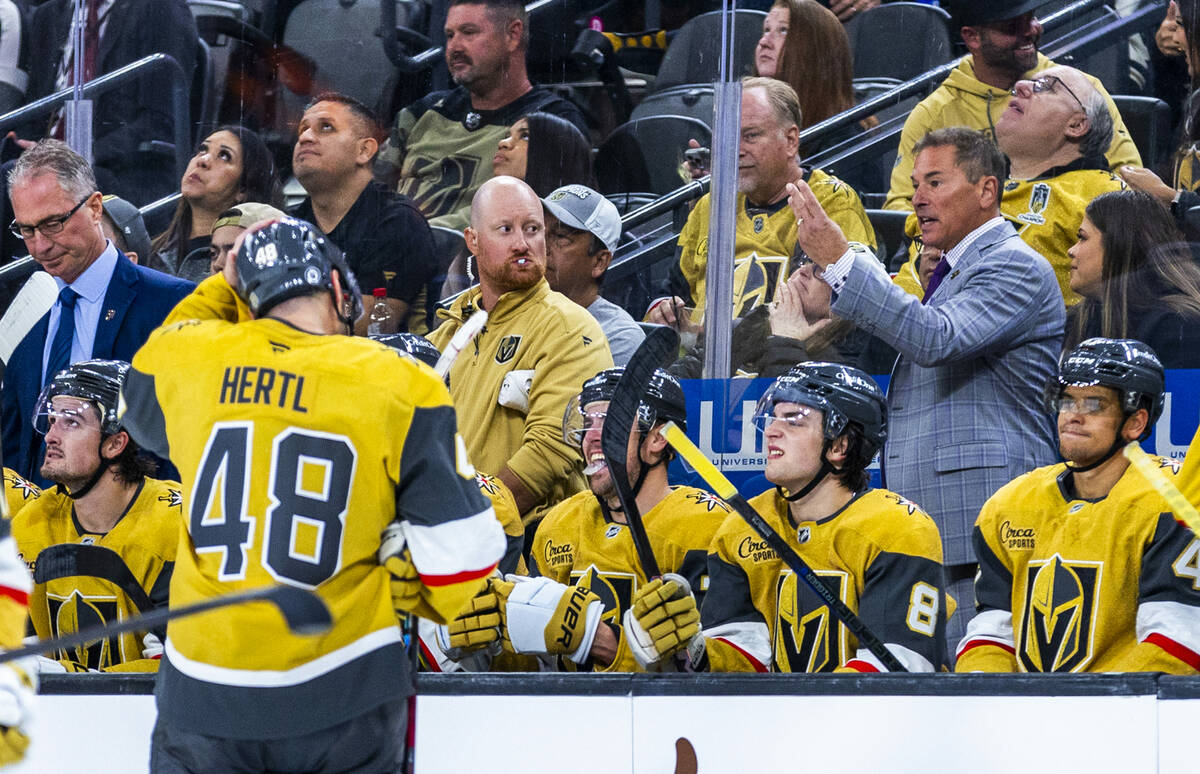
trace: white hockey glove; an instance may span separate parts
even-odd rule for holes
[[[163,654],[163,646],[161,640],[154,634],[148,632],[143,638],[143,645],[142,658],[147,659],[160,659]]]
[[[687,580],[680,575],[669,573],[639,588],[635,595],[631,606],[624,615],[624,628],[630,652],[645,669],[652,671],[658,670],[678,652],[698,645],[702,648],[699,611]]]
[[[37,687],[37,665],[35,659],[21,659],[0,666],[0,766],[6,766],[22,759],[29,744],[28,730]]]

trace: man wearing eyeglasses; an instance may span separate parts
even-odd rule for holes
[[[974,527],[973,541],[981,565],[975,584],[979,614],[972,620],[958,649],[957,671],[1017,672],[1159,672],[1195,675],[1200,666],[1200,539],[1176,519],[1167,503],[1121,453],[1126,444],[1147,438],[1164,405],[1164,375],[1162,363],[1148,346],[1134,339],[1087,339],[1062,360],[1049,406],[1057,415],[1059,448],[1066,462],[1036,469],[1015,479],[987,500]],[[1161,457],[1151,457],[1165,476],[1175,477],[1180,463]]]
[[[1075,243],[1086,205],[1099,194],[1126,188],[1120,177],[1110,171],[1103,152],[1110,146],[1114,126],[1103,97],[1084,73],[1066,66],[1053,66],[1031,79],[1017,81],[1007,108],[996,123],[995,132],[999,147],[1010,159],[1009,177],[1002,186],[1001,213],[1017,230],[1023,241],[1047,259],[1053,267],[1067,307],[1075,305],[1081,297],[1069,288],[1070,258],[1067,251]],[[924,245],[915,213],[906,222],[906,232],[912,239],[909,250],[910,260],[897,274],[896,283],[918,297],[924,295],[917,271],[917,257]]]
[[[998,121],[1009,105],[1012,90],[1019,80],[1034,78],[1055,64],[1037,51],[1043,28],[1033,12],[1046,0],[949,0],[942,4],[951,12],[952,28],[959,29],[968,54],[935,91],[915,107],[905,122],[885,208],[912,211],[913,187],[910,180],[914,159],[913,146],[931,130],[960,125],[987,131],[998,140]],[[1098,80],[1085,75],[1102,96],[1113,123],[1113,135],[1105,153],[1110,170],[1116,170],[1140,157],[1115,105]]]
[[[14,217],[10,230],[25,241],[27,249],[41,268],[54,277],[60,291],[57,303],[20,343],[9,361],[1,393],[4,463],[25,477],[44,486],[48,483],[40,474],[43,445],[30,424],[36,398],[49,378],[74,362],[96,358],[129,360],[178,300],[188,294],[193,284],[134,264],[104,237],[102,229],[103,198],[96,185],[92,169],[84,159],[58,140],[44,140],[23,153],[8,175],[10,198]]]

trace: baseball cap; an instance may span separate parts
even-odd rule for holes
[[[226,226],[237,226],[243,228],[248,228],[256,223],[266,220],[286,218],[286,213],[270,205],[252,202],[245,202],[237,205],[221,213],[213,224],[212,230]]]
[[[137,254],[140,262],[144,263],[150,260],[151,252],[151,240],[140,211],[135,205],[115,195],[104,195],[102,202],[103,210],[112,221],[116,229],[121,232],[129,250]]]
[[[951,16],[956,26],[972,26],[1015,18],[1035,10],[1041,5],[1045,4],[1045,0],[948,0],[943,4]]]
[[[601,194],[583,185],[571,184],[557,188],[542,200],[545,207],[561,222],[570,227],[589,232],[598,238],[609,251],[615,251],[619,242],[622,230],[621,219],[616,206]]]

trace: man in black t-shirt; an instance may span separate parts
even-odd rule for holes
[[[589,130],[577,106],[543,87],[530,83],[524,59],[528,40],[528,21],[522,0],[452,0],[445,26],[447,66],[457,87],[432,93],[401,111],[388,142],[380,155],[377,173],[389,182],[398,182],[398,191],[411,197],[433,225],[460,230],[467,227],[470,203],[479,186],[493,175],[492,160],[499,142],[518,119],[533,112],[547,112],[572,122],[587,136]]]
[[[400,330],[407,330],[411,310],[436,268],[433,237],[424,217],[411,200],[372,180],[371,165],[379,147],[380,127],[372,112],[354,99],[329,91],[319,95],[306,109],[298,128],[298,139],[293,152],[293,172],[310,196],[292,210],[292,215],[315,224],[343,252],[365,295],[364,306],[369,311],[374,303],[370,291],[375,288],[386,288],[388,304]],[[356,323],[356,333],[365,334],[368,320],[366,315]]]

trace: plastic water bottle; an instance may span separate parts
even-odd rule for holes
[[[386,300],[387,294],[386,288],[374,288],[373,294],[375,301],[370,313],[368,335],[375,335],[393,333],[397,332],[396,320]]]

